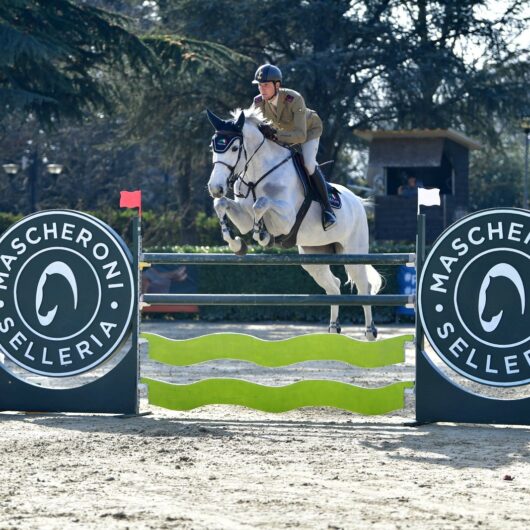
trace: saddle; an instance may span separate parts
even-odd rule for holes
[[[294,165],[304,191],[304,200],[297,214],[295,222],[291,230],[288,234],[280,235],[275,238],[275,245],[279,245],[283,248],[291,248],[296,245],[296,239],[299,228],[313,201],[319,202],[318,195],[311,185],[310,180],[304,165],[302,153],[297,149],[290,146],[285,146],[290,149]],[[328,194],[331,206],[338,210],[341,206],[340,192],[329,183],[326,182]]]

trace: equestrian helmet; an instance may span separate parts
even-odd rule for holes
[[[256,71],[254,78],[253,84],[256,84],[268,82],[282,82],[282,73],[280,69],[276,66],[271,64],[264,64],[259,67]]]

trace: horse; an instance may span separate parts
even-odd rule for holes
[[[304,187],[297,174],[290,149],[264,137],[258,127],[265,120],[258,109],[238,110],[232,112],[233,119],[224,120],[207,110],[207,115],[216,132],[212,139],[213,167],[208,183],[208,190],[221,225],[222,236],[234,253],[241,255],[247,252],[246,244],[241,237],[233,234],[227,223],[229,219],[241,235],[253,231],[252,238],[263,247],[272,246],[276,237],[290,233],[304,199]],[[338,222],[326,231],[322,228],[320,204],[313,201],[299,227],[296,237],[296,244],[300,254],[317,254],[332,253],[363,254],[368,252],[369,240],[367,218],[363,200],[344,186],[333,184],[334,188],[339,192],[342,204],[335,212]],[[345,265],[348,281],[352,289],[355,284],[360,295],[375,294],[381,289],[382,278],[371,265]],[[332,273],[329,265],[317,265],[303,264],[302,266],[328,295],[340,295],[341,281]],[[363,306],[365,321],[365,337],[369,340],[376,340],[377,330],[373,322],[371,306]],[[329,333],[340,333],[339,307],[333,304],[330,309],[330,321],[328,329]],[[234,200],[227,196],[232,181],[234,190]]]

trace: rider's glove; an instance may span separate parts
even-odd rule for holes
[[[276,134],[277,132],[275,128],[267,124],[263,123],[262,123],[258,125],[258,128],[265,138],[272,140],[276,140]]]

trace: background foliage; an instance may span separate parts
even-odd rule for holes
[[[354,128],[426,128],[452,127],[482,142],[484,148],[472,156],[471,208],[522,204],[523,140],[518,124],[521,114],[529,114],[528,85],[530,75],[528,41],[520,38],[529,25],[526,0],[245,0],[60,0],[51,3],[38,0],[0,0],[0,162],[19,162],[24,167],[14,179],[0,178],[0,210],[17,214],[29,211],[28,172],[33,168],[38,176],[38,208],[64,207],[106,212],[117,207],[119,189],[143,189],[145,208],[153,213],[145,218],[155,244],[182,243],[208,244],[220,241],[205,185],[211,168],[208,144],[211,131],[203,112],[207,106],[220,115],[249,104],[256,91],[250,82],[256,67],[267,60],[281,65],[286,85],[303,93],[309,106],[319,111],[324,123],[320,160],[335,159],[332,178],[345,184],[353,179],[362,184],[365,146],[351,133]],[[64,163],[64,172],[56,179],[45,173],[46,162]]]

